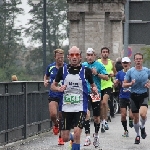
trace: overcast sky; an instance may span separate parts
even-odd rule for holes
[[[19,7],[23,8],[25,12],[25,14],[23,15],[19,15],[17,16],[16,27],[17,27],[21,25],[24,27],[25,27],[29,26],[27,25],[28,19],[31,19],[32,17],[28,12],[30,11],[31,7],[27,4],[27,0],[21,0],[22,2],[22,3]],[[24,40],[25,45],[28,46],[32,43],[28,42],[29,41],[31,41],[30,38],[23,38]],[[68,40],[66,40],[62,43],[65,45],[68,44]],[[34,46],[39,46],[39,44],[38,44]]]

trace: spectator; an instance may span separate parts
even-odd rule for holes
[[[12,75],[11,80],[14,81],[18,81],[18,79],[16,75]]]

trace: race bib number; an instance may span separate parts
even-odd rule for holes
[[[92,101],[92,102],[96,102],[101,100],[100,94],[95,94],[97,95],[91,94],[90,94]]]
[[[76,104],[80,103],[80,95],[78,94],[66,94],[64,97],[64,103],[67,104]]]

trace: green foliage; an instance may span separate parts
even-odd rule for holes
[[[53,54],[53,50],[57,49],[55,48],[60,48],[62,47],[62,43],[67,37],[67,31],[68,25],[66,19],[67,21],[67,2],[63,0],[47,0],[46,7],[46,52],[47,58],[46,56],[47,64],[48,64],[52,62],[54,57]],[[29,0],[28,3],[32,8],[29,13],[33,16],[33,18],[29,20],[29,28],[25,29],[26,37],[31,37],[31,40],[35,42],[36,43],[40,43],[42,46],[43,40],[43,16],[43,2],[42,0],[39,4],[35,5]],[[36,58],[40,61],[38,62],[42,62],[43,60],[42,55],[38,55],[37,53]],[[43,47],[39,47],[39,51],[37,51],[41,54],[43,53],[42,48]]]
[[[150,64],[150,46],[147,46],[140,49],[143,51],[144,58],[144,62],[149,68]]]
[[[27,81],[30,80],[43,80],[43,45],[42,47],[43,39],[43,0],[39,5],[34,6],[30,0],[28,2],[32,9],[28,12],[34,17],[28,21],[29,28],[24,29],[21,25],[16,27],[17,20],[17,16],[24,13],[23,9],[18,6],[21,4],[21,0],[4,0],[3,6],[0,6],[0,32],[1,30],[0,39],[0,57],[1,55],[0,64],[0,82],[6,81],[10,81],[13,74],[17,75],[18,79]],[[46,19],[46,23],[47,27],[46,30],[47,34],[46,49],[47,49],[46,53],[47,65],[53,61],[54,61],[53,56],[53,50],[57,48],[62,48],[62,43],[67,37],[67,32],[68,28],[67,23],[67,18],[66,14],[67,10],[67,2],[63,0],[47,0],[46,6],[47,8],[46,15],[47,15]],[[24,45],[22,37],[22,32],[25,32],[25,37],[29,37],[33,44],[38,43],[39,47],[34,47],[34,45],[27,47]],[[68,46],[64,47],[68,50]]]

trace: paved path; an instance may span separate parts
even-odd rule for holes
[[[129,136],[128,138],[122,137],[123,132],[123,128],[120,121],[120,114],[117,114],[115,118],[112,119],[112,122],[109,122],[109,124],[110,130],[109,130],[104,133],[99,133],[100,139],[100,148],[97,148],[97,150],[101,149],[104,150],[150,150],[150,108],[148,111],[148,118],[146,124],[146,130],[148,135],[146,139],[145,140],[141,139],[141,143],[139,145],[135,145],[134,142],[135,137],[136,135],[134,129],[129,128]],[[52,135],[52,132],[48,132],[37,136],[33,136],[35,137],[28,140],[30,141],[26,142],[21,142],[7,145],[7,147],[0,148],[1,149],[6,150],[69,150],[69,142],[65,143],[65,145],[63,146],[58,146],[57,143],[57,136]],[[84,142],[85,135],[84,134],[84,129],[83,129],[81,141],[81,150],[96,150],[93,145],[86,147],[83,146]],[[94,131],[93,123],[91,123],[91,135]],[[93,142],[93,137],[91,136],[91,138]]]

